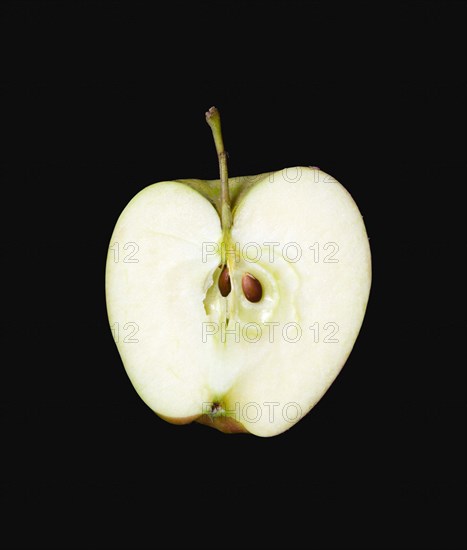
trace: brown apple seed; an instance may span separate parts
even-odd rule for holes
[[[227,265],[225,265],[221,272],[220,277],[219,275],[218,286],[219,290],[222,296],[225,297],[229,295],[231,291],[231,282],[229,272]]]
[[[242,278],[242,288],[245,296],[250,302],[255,303],[259,302],[262,297],[262,286],[260,282],[252,275],[248,273],[245,273]]]

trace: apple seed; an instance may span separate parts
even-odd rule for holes
[[[260,282],[252,275],[248,273],[245,273],[242,278],[242,288],[245,296],[250,302],[255,303],[260,301],[262,297],[262,287]]]
[[[229,295],[231,291],[231,282],[229,272],[227,265],[225,265],[219,277],[218,284],[219,290],[222,296],[225,297]]]

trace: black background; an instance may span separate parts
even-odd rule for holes
[[[2,506],[0,543],[10,548],[104,548],[167,547],[460,548],[465,542],[465,141],[465,2],[352,3],[171,3],[167,6],[146,2],[17,2],[0,4],[1,95],[2,268],[1,467],[0,494]],[[188,177],[216,178],[218,165],[204,111],[213,104],[221,110],[232,175],[252,174],[298,165],[318,165],[341,181],[353,195],[365,218],[373,255],[373,287],[363,329],[344,370],[313,412],[285,434],[267,439],[245,436],[227,436],[199,425],[176,428],[158,419],[137,396],[125,374],[107,324],[104,291],[104,265],[111,232],[121,210],[136,192],[155,181]]]

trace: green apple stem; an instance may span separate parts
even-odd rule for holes
[[[232,218],[230,202],[228,175],[227,157],[227,153],[224,148],[221,126],[220,113],[216,107],[211,107],[207,113],[206,111],[206,120],[212,131],[216,149],[218,155],[221,187],[221,221],[224,232],[229,230],[232,224]]]

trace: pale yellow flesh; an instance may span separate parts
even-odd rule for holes
[[[115,262],[114,252],[109,254],[106,273],[107,306],[111,325],[121,327],[118,348],[128,375],[142,399],[159,415],[173,419],[195,418],[208,410],[210,402],[220,403],[222,411],[257,436],[272,436],[285,431],[306,414],[320,399],[342,368],[354,344],[363,320],[371,283],[371,261],[368,240],[360,212],[349,194],[335,179],[317,169],[297,168],[266,175],[241,196],[234,210],[231,245],[238,243],[240,258],[227,255],[232,281],[232,293],[225,299],[220,296],[215,279],[221,259],[220,252],[203,259],[203,248],[210,251],[223,240],[219,217],[213,206],[197,192],[181,183],[163,182],[147,187],[131,201],[118,221],[110,243],[137,243],[139,263]],[[246,272],[253,274],[263,284],[263,299],[255,305],[247,301],[241,290],[241,276]],[[262,258],[252,263],[243,257],[242,250],[252,256],[260,249]],[[137,325],[136,342],[123,341],[131,329]],[[221,339],[222,325],[227,315],[231,332]],[[203,336],[203,322],[205,331],[218,329],[217,334]],[[302,333],[300,339],[293,342],[297,325]],[[292,261],[297,250],[302,250],[297,262]],[[251,328],[244,338],[247,322]],[[258,342],[250,341],[260,334]],[[255,243],[246,250],[246,243]]]

